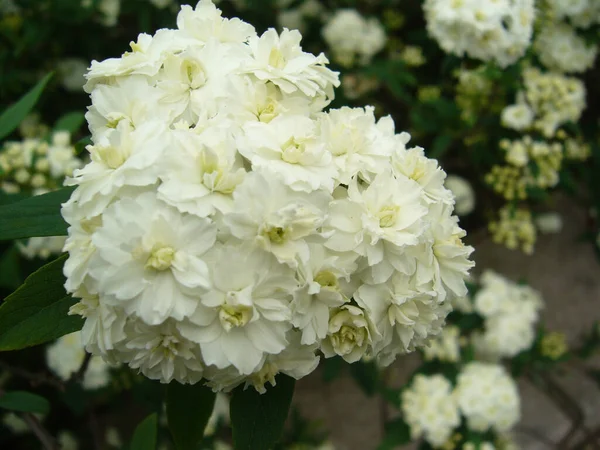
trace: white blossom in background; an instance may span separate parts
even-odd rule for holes
[[[79,450],[79,444],[75,436],[68,431],[64,430],[59,432],[57,436],[58,446],[59,450]]]
[[[440,447],[447,442],[455,429],[459,427],[461,421],[457,403],[452,391],[452,386],[448,380],[440,374],[432,375],[416,374],[410,386],[403,390],[401,396],[401,409],[405,422],[409,425],[411,432],[411,437],[414,441],[422,436],[429,443],[435,447]]]
[[[85,358],[85,350],[84,350],[80,332],[74,332],[60,338],[46,348],[46,361],[51,371],[61,379],[65,381],[78,371],[82,364]],[[104,387],[108,385],[110,381],[110,366],[98,356],[93,356],[90,361],[87,369],[84,374],[82,384],[85,389],[96,389]]]
[[[523,100],[522,102],[506,106],[501,113],[501,123],[504,127],[518,131],[524,131],[528,129],[532,126],[535,116],[534,112]]]
[[[559,213],[553,212],[546,213],[540,214],[535,218],[535,223],[539,231],[544,234],[554,234],[558,233],[562,230],[563,226],[563,221],[562,217]]]
[[[294,29],[304,32],[306,27],[307,20],[311,19],[316,20],[324,12],[325,8],[318,0],[305,0],[294,8],[289,8],[288,1],[282,1],[276,2],[280,8],[277,18],[279,26],[283,28]]]
[[[354,64],[367,65],[375,55],[385,47],[387,37],[383,25],[375,18],[365,18],[357,11],[353,9],[338,9],[325,25],[322,31],[323,38],[331,50],[334,60],[344,66],[350,66]]]
[[[495,61],[500,67],[505,67],[515,62],[524,55],[531,42],[535,12],[533,0],[490,0],[468,1],[426,0],[423,5],[429,35],[436,40],[444,51],[461,57],[467,55],[472,58],[487,61]]]
[[[53,255],[57,255],[61,253],[66,241],[65,236],[53,236],[51,237],[33,237],[26,240],[17,242],[17,247],[23,256],[28,259],[32,259],[36,258],[47,259]]]
[[[121,6],[121,0],[101,0],[97,7],[102,15],[101,23],[107,27],[114,27],[118,23],[118,19],[120,14]]]
[[[445,187],[451,191],[455,200],[454,211],[459,216],[464,216],[469,214],[475,209],[475,193],[472,186],[465,178],[454,175],[450,175],[446,177],[445,183]]]
[[[475,361],[464,366],[458,376],[454,393],[460,412],[466,417],[469,428],[475,431],[484,432],[491,430],[502,433],[510,430],[520,420],[520,399],[518,390],[515,382],[506,371],[503,366]]]
[[[600,3],[595,0],[578,0],[574,1],[554,0],[547,0],[547,4],[550,9],[550,13],[554,16],[555,19],[568,19],[575,26],[579,28],[588,28],[594,24],[600,24]]]
[[[82,92],[85,81],[85,74],[90,63],[80,58],[65,58],[58,61],[56,69],[61,79],[61,83],[66,90],[70,92]]]
[[[550,70],[562,73],[582,73],[591,68],[594,64],[598,51],[597,45],[591,45],[585,42],[584,37],[578,36],[575,29],[565,23],[546,24],[538,34],[535,40],[534,47],[542,64]]]
[[[510,358],[531,347],[534,341],[536,332],[536,324],[539,318],[539,312],[543,305],[542,297],[537,291],[526,285],[519,285],[488,269],[480,278],[480,288],[475,295],[474,302],[474,310],[484,318],[483,332],[474,333],[473,340],[475,350],[479,357],[488,360],[495,361],[505,358]]]
[[[142,34],[120,58],[92,62],[85,88],[93,100],[87,116],[93,143],[88,148],[92,162],[75,172],[66,184],[78,187],[61,211],[69,226],[66,290],[82,300],[70,312],[87,318],[81,334],[86,350],[113,363],[125,363],[152,379],[193,384],[203,379],[214,391],[229,390],[242,383],[263,393],[279,372],[299,379],[316,369],[320,356],[340,356],[350,362],[375,357],[381,365],[390,364],[396,356],[413,350],[441,331],[453,298],[467,294],[464,280],[473,264],[468,258],[473,249],[463,244],[464,233],[453,213],[453,194],[444,187],[445,172],[418,147],[407,149],[408,133],[396,133],[390,116],[376,120],[372,108],[342,108],[324,112],[339,84],[338,74],[327,68],[327,57],[303,52],[299,31],[269,29],[259,37],[250,25],[238,19],[226,19],[210,0],[203,0],[194,8],[184,4],[177,18],[178,29]]]
[[[424,360],[433,360],[435,359],[446,362],[458,362],[460,358],[460,330],[457,326],[449,325],[444,327],[441,333],[430,341],[429,344],[423,347]]]

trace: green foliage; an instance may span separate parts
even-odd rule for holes
[[[367,396],[372,396],[377,393],[379,386],[379,380],[380,372],[374,361],[367,362],[359,361],[349,365],[351,375]]]
[[[192,385],[183,385],[176,382],[171,382],[167,388],[166,404],[168,425],[177,450],[196,450],[203,439],[205,429],[214,407],[216,394],[209,388],[199,383]]]
[[[20,271],[20,263],[19,252],[16,245],[12,245],[0,255],[0,287],[7,288],[13,290],[17,288],[22,282]]]
[[[3,139],[16,129],[21,122],[31,111],[37,102],[46,85],[52,76],[54,74],[48,74],[41,80],[26,94],[18,101],[3,112],[0,116],[0,140]]]
[[[0,307],[0,351],[15,350],[41,344],[81,329],[83,322],[80,317],[68,315],[69,308],[75,303],[74,299],[65,292],[64,285],[65,280],[62,270],[67,256],[63,256],[39,269],[27,278],[22,286],[9,296],[5,300]]]
[[[397,419],[386,424],[385,429],[385,434],[383,440],[377,448],[377,450],[392,450],[396,449],[400,446],[405,445],[411,442],[410,427],[401,419]]]
[[[46,414],[50,411],[50,403],[44,397],[24,391],[10,391],[0,395],[0,408],[14,411],[31,413]]]
[[[244,386],[240,386],[233,391],[230,407],[231,423],[233,430],[234,445],[236,450],[270,450],[281,437],[290,406],[296,380],[280,373],[276,378],[276,386],[269,386],[264,394],[259,394],[252,386],[244,390]]]
[[[81,127],[85,121],[85,117],[84,114],[78,111],[74,111],[65,114],[58,119],[52,128],[56,131],[66,131],[72,134],[76,133]]]
[[[61,216],[60,205],[68,200],[74,188],[66,187],[65,188],[29,198],[13,203],[0,206],[0,240],[9,240],[40,236],[61,236],[67,234],[67,225]]]
[[[130,445],[129,450],[155,450],[157,443],[158,420],[156,412],[149,416],[140,423],[135,430]]]

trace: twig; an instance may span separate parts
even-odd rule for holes
[[[90,430],[92,435],[92,439],[94,444],[94,448],[97,450],[102,450],[103,446],[103,439],[100,432],[98,425],[97,419],[93,408],[89,410],[88,417],[88,422]]]
[[[600,426],[588,434],[578,443],[573,446],[571,450],[582,450],[589,449],[592,444],[594,449],[599,449],[600,445],[597,443],[600,438]]]
[[[27,413],[23,413],[22,416],[25,421],[36,436],[42,445],[44,449],[49,450],[58,450],[58,446],[55,440],[43,426],[39,421],[33,414]]]
[[[68,381],[68,382],[81,381],[83,378],[86,372],[90,362],[92,354],[86,352],[85,357],[81,365],[77,371],[77,372],[73,373],[73,374]]]
[[[43,384],[52,386],[58,389],[62,392],[66,391],[65,390],[65,384],[60,380],[56,378],[43,373],[35,373],[16,367],[10,365],[0,360],[0,369],[4,369],[13,375],[26,379],[34,386],[42,385]]]

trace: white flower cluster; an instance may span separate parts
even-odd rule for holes
[[[600,3],[596,0],[577,0],[573,1],[557,0],[546,0],[547,5],[550,7],[551,12],[556,20],[567,19],[575,26],[579,28],[588,28],[595,24],[600,24]]]
[[[0,153],[0,189],[7,193],[15,193],[24,192],[35,195],[42,194],[62,186],[65,177],[72,174],[73,170],[81,166],[81,162],[76,156],[74,147],[70,142],[70,133],[62,131],[53,132],[49,143],[39,137],[26,138],[22,141],[7,142]],[[61,253],[66,238],[60,237],[36,237],[17,243],[17,248],[28,259],[38,258],[47,259],[52,255]],[[41,129],[37,125],[35,129]]]
[[[460,424],[460,415],[451,384],[444,376],[439,374],[427,376],[418,373],[414,378],[410,387],[402,391],[401,398],[401,408],[405,422],[410,426],[412,440],[424,436],[425,440],[435,447],[439,447],[448,441],[454,431]]]
[[[176,30],[161,29],[153,36],[142,34],[123,57],[92,63],[86,87],[91,93],[92,104],[87,115],[94,144],[88,147],[92,161],[68,182],[77,187],[62,213],[70,225],[65,269],[67,290],[83,300],[72,311],[86,317],[83,333],[87,350],[108,360],[125,362],[152,379],[193,383],[205,378],[215,390],[230,389],[245,381],[261,392],[279,371],[299,379],[317,367],[319,350],[327,357],[339,355],[351,363],[367,355],[389,364],[398,354],[410,351],[441,329],[452,298],[466,293],[464,279],[472,263],[467,259],[473,248],[462,245],[463,232],[452,215],[453,197],[443,186],[445,173],[418,148],[407,149],[408,134],[395,134],[393,121],[388,116],[376,122],[372,107],[323,111],[338,84],[337,74],[326,68],[327,58],[302,52],[299,32],[269,30],[259,37],[245,21],[223,18],[212,2],[202,0],[196,7],[182,6]]]
[[[323,38],[331,50],[334,60],[344,66],[350,66],[356,63],[366,65],[371,61],[372,57],[385,47],[387,37],[383,25],[375,18],[365,18],[357,11],[353,9],[338,9],[328,21],[322,30]]]
[[[515,62],[523,56],[531,41],[532,36],[535,13],[533,0],[459,0],[455,1],[441,0],[425,0],[423,6],[429,35],[434,38],[445,52],[454,54],[461,57],[466,54],[473,58],[485,61],[495,61],[500,67],[505,67]]]
[[[518,390],[515,382],[502,366],[475,361],[464,366],[458,376],[455,391],[456,400],[462,414],[467,420],[468,427],[473,430],[483,432],[491,429],[501,433],[509,430],[520,420],[520,399]]]
[[[454,212],[459,216],[464,216],[469,214],[474,210],[476,201],[474,189],[473,188],[467,179],[456,175],[448,175],[445,181],[445,187],[451,191],[455,199],[455,203]]]
[[[475,311],[485,319],[483,332],[473,334],[473,343],[477,354],[486,359],[495,361],[504,358],[510,358],[531,347],[535,338],[535,326],[539,318],[539,312],[543,305],[541,295],[529,286],[519,285],[488,269],[481,277],[480,282],[481,287],[474,297],[474,303]]]
[[[536,37],[534,47],[542,64],[547,68],[554,71],[564,73],[582,73],[591,68],[594,64],[598,51],[598,46],[587,44],[583,38],[578,36],[574,28],[567,24],[558,22],[546,24]]]
[[[425,375],[417,374],[409,387],[401,392],[401,408],[403,420],[410,426],[412,440],[422,437],[434,448],[455,448],[454,434],[461,424],[461,416],[465,418],[469,429],[479,432],[493,431],[503,433],[509,431],[520,419],[520,398],[516,384],[502,366],[474,361],[467,364],[459,372],[455,388],[442,374]],[[469,448],[466,444],[463,448]]]
[[[453,325],[447,325],[440,334],[431,340],[428,345],[423,347],[424,360],[433,360],[435,359],[446,362],[458,362],[460,358],[460,329]]]
[[[63,336],[46,348],[46,361],[49,368],[61,379],[66,381],[79,370],[83,363],[85,358],[85,352],[83,348],[81,332],[75,332],[70,334]],[[83,377],[82,384],[85,389],[96,389],[107,386],[110,381],[110,369],[107,363],[99,356],[93,356],[90,360]]]
[[[528,68],[523,73],[524,89],[517,94],[517,103],[506,107],[502,113],[502,126],[520,131],[534,129],[542,132],[546,138],[554,137],[558,128],[568,122],[577,122],[586,106],[586,90],[582,81],[574,77],[565,76],[558,73],[544,73],[536,68]]]

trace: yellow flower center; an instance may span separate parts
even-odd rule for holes
[[[146,262],[145,267],[147,269],[153,269],[158,271],[162,271],[166,270],[170,268],[175,257],[176,251],[172,248],[167,246],[163,246],[155,245],[152,250]]]
[[[333,273],[329,271],[321,271],[315,276],[314,281],[318,282],[322,287],[326,287],[337,288],[339,286],[337,277]]]
[[[386,206],[379,211],[378,216],[379,220],[379,224],[381,228],[385,228],[392,227],[396,222],[396,218],[398,214],[399,210],[399,206]]]
[[[223,327],[226,331],[230,331],[233,328],[241,327],[247,324],[252,317],[253,312],[252,307],[243,305],[235,305],[223,304],[219,312],[219,319]]]

